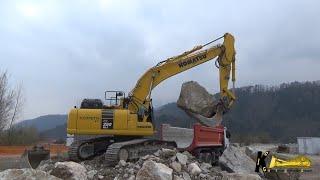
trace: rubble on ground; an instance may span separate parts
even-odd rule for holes
[[[187,156],[183,154],[178,152],[176,155],[178,162],[182,164],[182,165],[186,165],[188,158]]]
[[[234,173],[223,173],[223,180],[262,180],[262,178],[257,174],[250,174]]]
[[[50,173],[52,173],[50,172],[54,169],[55,165],[56,162],[50,159],[48,160],[41,161],[39,165],[36,169],[39,170],[44,171]]]
[[[230,144],[225,150],[222,155],[219,159],[219,162],[223,169],[231,173],[243,173],[247,174],[254,173],[255,167],[255,162],[248,156],[246,154],[239,146],[238,144]]]
[[[231,145],[222,156],[223,167],[228,167],[233,170],[232,173],[225,171],[219,166],[213,166],[210,164],[200,161],[188,152],[180,152],[175,149],[161,149],[154,153],[142,157],[134,162],[119,161],[117,165],[113,167],[109,167],[104,161],[104,155],[99,156],[79,163],[67,161],[62,162],[58,162],[51,160],[42,161],[36,170],[29,169],[15,170],[8,170],[13,172],[17,171],[21,173],[25,171],[32,176],[36,176],[33,174],[42,174],[43,178],[41,179],[49,179],[92,180],[107,180],[111,179],[118,180],[145,180],[149,179],[160,180],[223,180],[231,179],[238,180],[244,179],[255,180],[260,178],[259,175],[253,172],[255,163],[249,158],[239,146],[235,145]],[[7,177],[19,176],[19,173],[12,173]],[[6,177],[2,174],[8,174],[8,172],[4,171],[0,173],[0,177]],[[242,164],[242,168],[238,167],[238,164]],[[230,155],[230,158],[225,158]]]
[[[201,115],[205,117],[210,118],[215,114],[214,110],[215,104],[215,99],[213,95],[207,92],[207,90],[196,82],[194,81],[188,81],[190,82],[186,82],[182,85],[179,98],[177,102],[177,105],[181,108],[188,111]]]
[[[156,152],[142,157],[135,162],[129,162],[121,161],[114,167],[109,167],[103,163],[104,159],[104,156],[96,157],[94,159],[85,161],[80,163],[87,169],[87,179],[112,179],[121,180],[128,179],[135,180],[133,179],[142,180],[146,179],[163,180],[171,179],[178,180],[192,180],[196,179],[203,180],[216,179],[214,180],[233,179],[242,179],[248,177],[248,179],[258,179],[259,176],[253,172],[255,163],[248,157],[246,158],[252,161],[253,167],[248,175],[236,173],[231,174],[226,171],[222,171],[219,166],[213,166],[210,164],[200,161],[188,152],[179,152],[178,150],[166,149],[161,149]],[[235,148],[240,149],[237,145],[233,150],[236,151]],[[242,155],[246,156],[244,151]]]
[[[192,175],[199,175],[202,171],[196,163],[190,163],[188,166],[188,172]]]
[[[87,176],[87,170],[83,165],[70,161],[68,162],[56,162],[54,168],[50,173],[50,174],[60,178],[62,179],[79,180],[84,180],[88,179]]]
[[[142,167],[137,173],[136,180],[151,180],[149,179],[158,180],[168,180],[172,179],[172,176],[173,170],[165,165],[164,164],[155,162],[151,160],[148,160],[144,162]]]
[[[60,180],[60,178],[58,178],[44,171],[32,169],[30,168],[26,168],[24,169],[8,169],[1,172],[0,173],[0,179],[3,180],[36,180],[40,179],[53,180]]]

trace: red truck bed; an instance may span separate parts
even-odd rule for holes
[[[163,124],[161,127],[160,134],[161,140],[170,141],[174,141],[177,143],[178,149],[182,150],[186,150],[194,154],[196,150],[224,148],[226,141],[227,143],[225,136],[225,129],[223,126],[211,127],[206,127],[199,124],[194,124],[192,129],[185,128],[173,127],[168,124]]]
[[[215,128],[202,126],[199,124],[195,124],[193,127],[194,132],[192,144],[187,148],[188,151],[192,151],[197,148],[200,147],[215,147],[219,146],[220,147],[224,145],[224,128],[223,126],[213,127]]]

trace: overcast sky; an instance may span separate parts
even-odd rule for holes
[[[236,37],[237,65],[237,86],[243,86],[257,84],[276,85],[283,82],[315,80],[320,80],[320,20],[319,1],[268,0],[264,1],[195,1],[161,0],[157,1],[81,0],[67,1],[61,0],[43,1],[7,1],[1,0],[0,5],[0,70],[9,72],[12,85],[23,83],[25,101],[23,113],[20,119],[32,118],[47,114],[66,114],[73,105],[78,105],[83,98],[103,98],[104,91],[113,89],[130,91],[143,73],[158,62],[192,48],[196,45],[205,43],[228,32],[232,33]],[[177,100],[181,85],[185,81],[193,80],[197,81],[213,93],[218,92],[218,77],[217,70],[214,66],[214,61],[211,61],[169,79],[158,86],[153,92],[154,102],[157,106]]]

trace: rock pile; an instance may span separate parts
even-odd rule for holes
[[[54,166],[54,167],[50,173],[50,174],[60,178],[63,179],[69,179],[80,180],[84,180],[88,179],[87,174],[87,169],[83,166],[80,164],[74,162],[68,161],[70,162],[56,162]]]
[[[36,170],[28,168],[24,168],[26,169],[8,169],[4,171],[0,172],[0,179],[3,180],[36,180],[40,179],[53,180],[58,180],[60,179],[46,172],[40,170]]]
[[[221,171],[219,167],[214,167],[211,165],[206,163],[198,162],[196,158],[191,155],[190,153],[186,152],[181,153],[176,150],[166,149],[161,149],[154,153],[149,155],[144,156],[135,162],[129,162],[121,161],[114,167],[108,167],[103,164],[103,156],[96,158],[90,161],[87,161],[80,163],[87,168],[88,172],[95,170],[95,174],[89,177],[89,174],[87,179],[115,179],[120,180],[124,179],[137,180],[172,180],[207,179],[222,179],[223,175],[219,172]]]
[[[222,157],[222,163],[230,169],[234,169],[231,173],[223,170],[218,166],[213,166],[205,162],[201,162],[188,152],[180,152],[176,150],[168,149],[161,149],[154,153],[145,156],[134,162],[126,162],[122,160],[114,167],[109,167],[104,161],[104,155],[96,157],[94,159],[85,161],[78,163],[68,161],[60,162],[56,162],[52,160],[42,161],[38,168],[36,170],[30,169],[12,169],[0,172],[0,179],[50,179],[54,180],[58,179],[79,180],[107,180],[111,179],[118,180],[191,180],[195,179],[198,180],[225,180],[230,179],[237,180],[242,179],[257,180],[261,179],[258,175],[253,173],[254,167],[252,169],[245,169],[246,163],[246,157],[238,158],[246,154],[239,153],[239,146],[231,146],[226,151]],[[242,164],[244,170],[239,170],[239,167],[235,168],[235,164]],[[226,159],[227,154],[233,156],[231,159]],[[248,156],[247,158],[253,162],[249,162],[249,164],[254,163]],[[237,160],[242,162],[233,162]]]
[[[107,167],[103,162],[104,160],[102,156],[89,161],[82,162],[81,164],[87,169],[88,179],[113,179],[122,180],[126,179],[133,180],[147,180],[151,179],[156,180],[190,180],[197,179],[201,180],[212,179],[216,180],[233,179],[235,180],[240,179],[248,179],[257,180],[261,179],[258,175],[253,173],[254,166],[248,175],[247,171],[241,171],[241,173],[238,171],[234,171],[234,173],[229,173],[226,171],[222,171],[219,166],[212,166],[211,164],[200,162],[188,152],[180,152],[176,150],[166,149],[161,149],[154,153],[140,158],[137,162],[129,162],[121,161],[114,167]],[[242,153],[244,154],[232,153],[240,156],[242,155],[248,158],[250,163],[255,163],[250,158],[246,156],[244,152]],[[229,152],[234,151],[238,153],[239,147],[237,146],[228,151]],[[244,167],[246,162],[240,162]],[[239,160],[244,160],[240,158]]]

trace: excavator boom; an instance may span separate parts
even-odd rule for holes
[[[173,57],[159,63],[144,73],[142,77],[138,80],[136,85],[129,95],[130,99],[129,110],[133,112],[138,112],[140,107],[147,109],[149,108],[151,99],[151,91],[159,84],[170,77],[185,71],[206,62],[218,57],[215,65],[219,68],[221,101],[226,108],[230,108],[233,103],[235,99],[235,94],[228,89],[228,85],[230,77],[230,74],[232,74],[232,81],[235,82],[235,59],[234,38],[231,34],[227,33],[223,36],[224,40],[223,45],[218,45],[202,50],[202,49],[210,43],[203,45],[197,46],[191,50],[185,52],[180,55]]]

